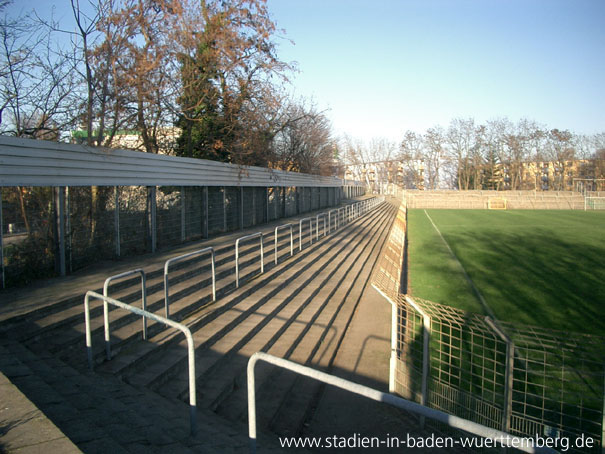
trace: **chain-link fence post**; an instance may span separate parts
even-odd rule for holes
[[[208,239],[209,235],[209,206],[208,186],[203,187],[204,212],[203,210],[204,215],[203,228],[203,237]]]
[[[601,454],[605,454],[605,366],[604,364],[603,371],[603,402],[602,411],[601,438]]]
[[[223,218],[223,232],[227,232],[227,218],[226,197],[226,187],[222,187],[222,198]]]
[[[391,305],[391,351],[389,373],[389,392],[394,393],[396,392],[396,375],[397,361],[400,355],[398,347],[399,346],[398,337],[398,331],[399,309],[397,305],[392,301],[390,301]]]
[[[55,245],[57,253],[56,262],[57,271],[60,276],[65,276],[66,274],[65,236],[65,187],[54,187],[55,197],[55,230],[56,234],[55,241]]]
[[[119,197],[119,187],[115,185],[114,190],[114,230],[115,252],[116,256],[120,257],[121,253],[120,242],[120,220]]]
[[[430,370],[430,354],[431,324],[431,318],[414,300],[407,296],[405,296],[405,301],[415,309],[423,318],[423,348],[422,371],[421,394],[421,404],[427,406],[429,401],[428,398],[428,382]],[[424,418],[421,416],[420,423],[423,428],[424,426]]]
[[[240,188],[239,195],[240,193],[239,202],[239,208],[240,206],[239,214],[240,212],[239,221],[239,226],[240,230],[244,230],[244,190],[243,186],[240,186]]]
[[[501,430],[508,433],[510,429],[510,416],[512,412],[513,375],[514,361],[514,344],[508,335],[487,315],[485,319],[487,323],[498,336],[506,343],[505,372],[505,378],[503,402],[503,410]]]
[[[186,199],[185,186],[181,186],[180,197],[180,201],[181,217],[180,221],[181,231],[181,242],[185,243],[186,239]]]
[[[152,253],[156,253],[157,239],[157,209],[156,186],[148,186],[148,192],[150,212],[149,214],[150,218],[149,226],[150,224],[151,251]]]

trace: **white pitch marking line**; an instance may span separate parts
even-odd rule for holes
[[[436,225],[425,209],[424,212],[443,242],[446,246],[451,255],[458,264],[462,271],[465,278],[471,287],[475,294],[485,311],[493,320],[497,320],[494,313],[478,289],[453,251],[448,243],[445,239]]]

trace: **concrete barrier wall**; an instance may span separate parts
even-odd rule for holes
[[[488,209],[490,200],[501,199],[506,199],[507,209],[526,209],[530,210],[541,209],[554,210],[558,209],[569,210],[584,210],[584,198],[582,194],[575,192],[556,191],[550,192],[524,191],[508,191],[504,192],[494,191],[405,191],[404,198],[409,208],[459,209]]]

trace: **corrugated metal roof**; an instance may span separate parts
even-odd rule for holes
[[[0,136],[0,186],[164,186],[168,185],[181,186],[250,186],[271,187],[278,186],[295,187],[337,187],[349,185],[357,186],[363,183],[331,177],[327,177],[255,167],[235,165],[207,160],[150,154],[136,151],[109,149],[45,141]]]

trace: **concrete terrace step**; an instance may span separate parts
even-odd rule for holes
[[[53,329],[61,330],[66,326],[82,323],[82,298],[72,298],[58,304],[53,312],[47,310],[39,314],[37,319],[34,314],[26,321],[13,327],[9,332],[13,331],[18,332],[16,338],[21,341],[25,341],[32,337],[39,336]],[[204,264],[193,271],[187,270],[186,266],[191,264],[192,260],[171,268],[171,301],[177,301],[183,297],[183,290],[192,289],[188,293],[211,285],[210,264]],[[234,287],[234,279],[228,277],[234,275],[234,248],[232,244],[219,249],[216,271],[218,292],[226,292],[230,287]],[[141,297],[141,285],[139,276],[117,282],[109,286],[109,295],[127,303],[137,303]],[[160,308],[164,308],[164,295],[163,266],[147,272],[147,286],[148,304],[151,309],[156,306]],[[240,265],[244,269],[254,263],[258,263],[258,259],[246,260],[244,258],[254,252],[254,248],[249,247],[242,250],[241,255],[244,259]],[[280,241],[278,245],[282,250],[289,245],[280,234]],[[100,315],[100,308],[90,315]],[[23,323],[27,323],[29,330],[23,330]],[[132,318],[126,313],[121,318],[125,319]],[[192,283],[190,279],[202,275]],[[269,253],[269,248],[265,247],[265,253]]]
[[[265,308],[262,314],[254,313],[259,316],[252,320],[248,316],[246,325],[229,326],[230,322],[225,323],[220,317],[214,320],[218,324],[211,332],[207,324],[201,332],[205,333],[206,342],[212,342],[212,348],[207,347],[197,354],[196,365],[198,372],[199,405],[205,405],[215,409],[238,386],[233,377],[240,375],[249,355],[254,352],[256,347],[262,347],[263,340],[267,344],[275,343],[276,339],[266,340],[268,336],[278,334],[280,323],[285,324],[284,319],[289,319]],[[182,367],[182,377],[178,381],[173,378],[174,365],[167,367],[158,366],[164,361],[157,360],[157,366],[151,366],[150,370],[145,369],[137,377],[141,384],[147,384],[157,388],[162,394],[172,396],[177,393],[181,397],[187,394],[186,370]],[[307,332],[315,335],[313,340],[307,340],[307,346],[300,349],[306,351],[307,356],[313,356],[320,348],[335,319],[338,321],[340,336],[344,334],[346,325],[351,316],[355,298],[349,300],[348,309],[341,312],[340,319],[334,314],[339,310],[323,311],[323,319],[315,317]],[[381,232],[380,237],[383,242],[394,214],[392,209],[389,214],[382,217],[381,224],[372,223],[358,234],[365,239],[373,237],[369,231],[377,230]],[[351,262],[358,266],[357,271],[363,268],[372,252],[376,253],[382,242],[374,240],[372,246],[363,260],[359,260],[359,254],[352,255]],[[332,291],[321,288],[317,293],[317,301],[325,300]],[[179,350],[165,352],[165,357],[173,357]],[[181,364],[184,364],[184,346],[180,347]],[[224,335],[211,334],[224,326]],[[345,300],[348,293],[347,289],[343,287],[341,298]],[[344,261],[342,267],[347,271],[351,264]],[[266,320],[261,332],[256,328]],[[328,342],[335,348],[338,342]],[[260,338],[264,339],[259,343],[254,343]],[[206,369],[203,373],[199,373],[199,369]],[[209,341],[213,338],[220,337],[215,341]],[[294,303],[289,301],[287,307]],[[288,342],[292,339],[286,336]]]
[[[82,313],[83,294],[79,298],[73,297],[57,304],[53,310],[46,307],[33,313],[31,317],[16,324],[8,329],[9,336],[28,343],[35,351],[40,343],[44,349],[60,353],[62,358],[69,361],[74,351],[79,361],[83,341],[84,327]],[[177,284],[171,284],[171,319],[182,320],[192,312],[205,305],[211,303],[210,288],[211,280],[209,263],[199,267],[197,272],[190,272],[183,263],[174,267],[175,274],[171,268],[171,281],[175,280]],[[248,232],[243,232],[214,243],[216,253],[217,299],[235,289],[233,274],[234,270],[235,237],[239,237]],[[117,311],[117,315],[111,315],[112,333],[116,351],[122,346],[138,338],[140,327],[135,316],[124,311]],[[163,315],[164,302],[163,285],[163,266],[153,269],[146,267],[147,277],[148,310]],[[140,304],[140,279],[136,277],[122,281],[110,286],[110,295],[127,303]],[[258,258],[248,258],[258,250],[258,246],[246,244],[241,249],[242,284],[257,273]],[[272,225],[262,231],[272,241],[265,241],[265,269],[271,269],[275,264],[266,257],[274,257],[274,226]],[[93,307],[91,314],[92,318],[93,335],[102,339],[102,305],[98,302]],[[289,255],[290,237],[288,230],[281,230],[278,236],[278,245],[281,262]],[[164,330],[164,326],[156,325],[155,330]],[[115,331],[125,326],[125,330]],[[297,218],[288,220],[294,222]]]
[[[307,217],[314,217],[319,213],[328,211],[318,210],[233,232],[209,239],[189,243],[185,245],[160,251],[156,253],[124,258],[118,261],[104,261],[92,264],[87,269],[81,270],[69,276],[41,280],[31,284],[26,288],[7,289],[0,292],[1,303],[0,308],[0,330],[5,330],[17,323],[34,320],[47,314],[61,311],[64,307],[82,303],[83,296],[82,289],[101,291],[103,281],[108,276],[141,267],[141,263],[151,279],[154,272],[161,273],[164,262],[170,258],[210,246],[214,247],[218,254],[223,248],[233,248],[237,238],[262,230],[267,235],[272,235],[276,226],[288,223],[297,226],[300,219]],[[344,201],[343,205],[356,202],[359,200]]]
[[[389,214],[389,222],[385,222],[363,258],[355,269],[355,279],[349,286],[338,288],[338,294],[332,297],[342,302],[337,310],[332,313],[326,311],[313,323],[319,326],[326,325],[321,334],[321,341],[309,348],[306,338],[300,341],[290,355],[289,359],[329,373],[335,356],[344,337],[362,294],[369,284],[372,268],[387,237],[395,213],[392,210]],[[267,378],[262,384],[260,397],[266,404],[260,407],[263,414],[274,414],[268,423],[271,430],[279,434],[299,434],[306,420],[311,418],[313,408],[319,396],[320,386],[318,382],[289,374],[285,374],[289,376],[279,380],[283,397],[276,412],[272,410],[277,403],[273,397],[278,394],[273,384],[279,381],[274,376]]]
[[[246,390],[245,385],[245,367],[248,359],[255,351],[264,351],[280,357],[288,358],[297,346],[309,354],[328,345],[336,348],[339,338],[347,331],[333,321],[338,321],[338,313],[350,318],[352,300],[349,290],[364,286],[360,280],[360,272],[367,263],[367,259],[375,252],[376,238],[370,238],[364,244],[360,244],[361,253],[353,255],[345,261],[327,277],[334,284],[317,283],[318,289],[307,297],[290,319],[273,338],[267,340],[266,336],[259,336],[239,351],[229,365],[225,364],[204,381],[206,389],[216,386],[215,394],[206,394],[203,398],[212,409],[217,409],[218,413],[236,420],[243,420],[245,415]],[[260,386],[267,385],[271,388],[270,398],[271,402],[279,402],[279,394],[276,390],[276,383],[265,374],[258,372],[256,381]],[[260,414],[265,415],[271,414],[267,399],[259,399]],[[227,380],[227,384],[220,388],[225,376],[233,377]],[[233,393],[229,390],[229,380],[233,381]],[[388,222],[387,215],[382,223]],[[383,226],[379,226],[375,229],[380,230]],[[228,370],[230,366],[231,376]]]
[[[279,281],[275,280],[276,273],[286,270],[295,270],[296,275],[302,274],[306,269],[298,264],[302,261],[312,262],[316,249],[321,248],[323,243],[319,242],[308,248],[304,249],[302,254],[297,254],[291,259],[280,264],[274,273],[270,272],[263,275],[247,285],[242,287],[225,298],[210,306],[203,308],[194,314],[186,323],[192,331],[196,331],[219,316],[225,311],[238,304],[250,305],[253,300],[245,301],[247,297],[254,293],[258,296],[260,291],[268,294],[270,285],[275,285],[277,281],[281,286],[286,285],[288,278],[280,274]],[[161,333],[148,341],[150,345],[146,345],[139,350],[128,351],[123,359],[118,356],[117,361],[111,361],[105,366],[114,373],[118,373],[123,376],[128,375],[131,371],[139,369],[141,364],[145,365],[147,361],[156,362],[149,356],[157,353],[170,346],[172,342],[181,341],[182,337],[178,338],[178,331],[170,334]],[[224,331],[234,328],[236,325],[232,323],[226,323],[223,318]],[[186,366],[185,358],[181,358],[182,362],[182,368]],[[179,348],[184,352],[184,343]],[[137,353],[142,351],[142,357]],[[357,229],[353,225],[351,229]],[[151,346],[157,344],[157,348]],[[156,368],[162,368],[159,364]]]
[[[360,259],[359,246],[349,251],[345,258],[335,253],[329,260],[323,257],[313,265],[319,269],[313,273],[314,278],[300,283],[292,282],[278,294],[271,298],[270,305],[266,305],[254,312],[261,320],[257,323],[251,323],[252,327],[247,332],[240,329],[235,330],[239,335],[229,342],[224,338],[213,346],[209,355],[214,360],[217,351],[221,352],[220,361],[216,361],[197,379],[204,384],[203,394],[200,398],[200,405],[215,409],[234,387],[236,378],[245,370],[247,360],[254,352],[267,349],[276,343],[282,343],[281,336],[291,323],[296,322],[298,314],[314,300],[329,301],[337,289],[355,282],[346,280],[346,274]],[[182,398],[186,396],[187,388],[181,385],[178,395]],[[177,382],[171,382],[168,392],[173,389],[178,390]],[[372,236],[360,234],[365,240]],[[205,349],[205,353],[210,351]]]
[[[336,234],[326,242],[317,245],[317,249],[301,257],[303,261],[295,267],[290,267],[284,273],[277,269],[275,275],[271,274],[264,276],[262,284],[254,287],[254,292],[243,299],[236,294],[232,295],[234,301],[226,301],[225,306],[229,309],[219,314],[215,311],[209,313],[210,317],[187,321],[185,322],[194,333],[194,340],[199,353],[211,347],[214,353],[219,347],[213,345],[224,337],[237,343],[242,337],[242,323],[255,327],[264,322],[265,316],[254,313],[261,308],[267,310],[269,302],[275,304],[280,300],[275,296],[282,292],[286,295],[293,291],[289,288],[291,279],[297,279],[299,289],[303,289],[310,282],[315,275],[307,276],[317,261],[316,256],[329,249],[332,256],[347,246],[348,241],[341,241],[340,249],[332,248],[332,242],[339,242],[339,238]],[[152,361],[153,365],[145,368],[144,373],[127,377],[130,382],[149,386],[153,389],[159,388],[166,380],[174,381],[174,376],[180,370],[182,374],[182,381],[186,383],[187,379],[186,344],[182,341],[177,345],[173,345],[166,351],[161,348],[157,351],[162,354],[163,359],[156,358]],[[198,354],[196,361],[198,371],[202,371],[210,359],[202,357]],[[226,350],[218,350],[223,355]]]

